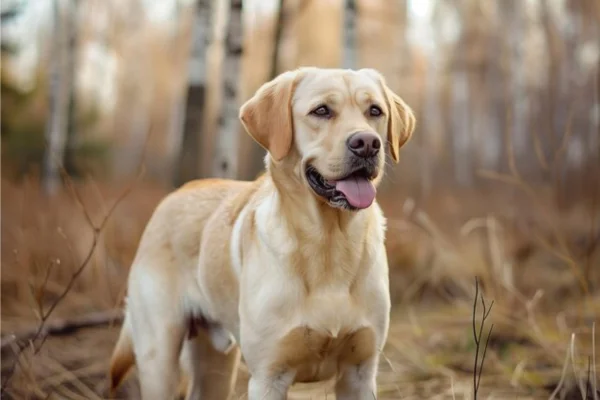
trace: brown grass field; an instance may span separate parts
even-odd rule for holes
[[[389,338],[381,359],[378,394],[380,399],[472,399],[476,344],[473,335],[473,324],[480,329],[482,300],[473,319],[476,275],[488,309],[494,300],[480,340],[480,363],[484,345],[488,343],[477,399],[598,399],[597,367],[600,342],[600,254],[597,210],[582,201],[561,212],[552,205],[552,192],[541,187],[525,189],[441,192],[420,203],[397,191],[381,193],[380,201],[389,219],[388,242],[393,308]],[[127,272],[146,222],[166,190],[145,183],[125,184],[78,183],[50,200],[44,197],[35,178],[20,183],[2,182],[2,271],[1,290],[2,312],[2,379],[7,399],[99,399],[108,398],[106,372],[119,326],[118,314],[126,288]],[[294,386],[292,399],[334,399],[330,384]],[[140,398],[134,372],[118,392],[118,398]],[[235,398],[245,398],[246,370],[241,366]],[[41,324],[56,327],[56,332],[46,336],[44,331],[33,341],[31,335]],[[110,216],[94,243],[94,230],[109,212]],[[111,206],[126,189],[131,189],[111,213]],[[89,319],[89,326],[77,327],[83,317]],[[491,186],[506,188],[502,182]],[[88,262],[85,256],[94,249]]]

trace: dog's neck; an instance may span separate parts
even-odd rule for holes
[[[307,290],[311,291],[319,287],[333,284],[352,285],[360,273],[366,273],[367,269],[360,271],[362,255],[355,259],[345,259],[346,254],[331,253],[332,249],[358,246],[367,243],[366,237],[377,233],[377,228],[372,221],[379,221],[379,218],[371,218],[373,213],[379,213],[374,205],[367,209],[356,212],[333,208],[314,194],[303,178],[299,160],[290,159],[277,163],[268,160],[267,173],[277,192],[277,200],[272,210],[278,221],[283,217],[288,233],[302,240],[303,250],[298,250],[293,259],[306,259],[306,249],[314,249],[314,254],[325,255],[321,258],[315,258],[296,263],[304,268],[299,273]],[[330,245],[336,241],[337,246]],[[335,263],[330,257],[335,257]]]
[[[315,228],[321,226],[326,229],[335,227],[344,232],[349,224],[364,217],[361,213],[369,213],[369,210],[354,212],[332,207],[324,200],[317,197],[307,185],[302,175],[303,174],[299,156],[293,152],[285,159],[277,163],[267,156],[266,168],[276,189],[283,209],[286,210],[288,221],[294,228],[299,217],[309,218]]]

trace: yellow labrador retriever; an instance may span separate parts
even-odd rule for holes
[[[116,388],[132,365],[137,364],[143,400],[174,398],[178,386],[180,365],[188,378],[187,399],[226,399],[231,395],[241,351],[251,375],[248,387],[249,400],[285,399],[292,383],[336,379],[336,399],[376,399],[376,378],[379,354],[387,338],[390,306],[387,259],[384,244],[386,221],[374,198],[384,170],[386,143],[389,147],[392,159],[397,162],[400,148],[411,136],[416,122],[412,112],[402,99],[392,92],[375,69],[352,70],[304,68],[284,73],[264,85],[241,107],[240,118],[248,133],[267,151],[265,175],[252,182],[209,179],[190,182],[164,199],[156,209],[144,233],[130,273],[125,321],[111,361],[111,386]]]

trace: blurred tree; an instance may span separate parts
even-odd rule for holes
[[[451,118],[454,171],[455,179],[458,184],[467,186],[472,184],[473,177],[471,140],[472,142],[470,92],[468,51],[470,43],[469,38],[473,21],[469,18],[470,8],[474,6],[472,0],[462,0],[457,2],[455,11],[458,22],[459,35],[457,39],[452,57],[451,70]]]
[[[60,183],[60,169],[64,164],[65,153],[67,141],[67,133],[69,121],[69,107],[72,90],[73,80],[69,73],[73,71],[74,56],[69,41],[75,17],[71,0],[64,1],[53,0],[53,46],[49,84],[49,113],[46,126],[46,146],[43,164],[43,186],[46,193],[52,195],[58,190]]]
[[[66,53],[68,54],[66,69],[66,74],[67,78],[70,82],[67,89],[71,92],[68,95],[67,134],[64,161],[64,167],[66,172],[72,176],[77,174],[75,157],[76,159],[78,140],[77,109],[77,92],[76,87],[78,68],[77,57],[78,49],[79,25],[79,4],[80,0],[69,0],[70,16],[65,22],[67,31]]]
[[[151,130],[153,123],[152,103],[157,91],[158,81],[161,76],[155,72],[155,66],[150,56],[159,50],[155,39],[152,47],[146,46],[145,37],[148,33],[148,25],[144,10],[144,6],[141,0],[130,0],[112,8],[111,16],[112,20],[111,27],[107,39],[121,61],[117,81],[118,91],[114,117],[114,126],[111,130],[113,146],[112,163],[112,173],[126,179],[130,179],[135,176],[139,164],[144,156],[144,148],[150,154],[151,136]],[[153,161],[162,157],[155,153],[148,157]]]
[[[200,157],[203,151],[202,147],[203,141],[201,140],[206,88],[207,52],[207,47],[211,39],[211,0],[197,0],[195,6],[195,12],[192,31],[192,42],[188,66],[188,85],[186,97],[182,150],[175,180],[177,186],[200,175],[201,164]]]
[[[510,109],[510,135],[512,147],[511,151],[514,151],[514,156],[521,159],[528,151],[528,143],[529,133],[527,129],[528,125],[528,118],[530,106],[527,92],[526,69],[534,67],[525,65],[525,54],[528,50],[526,44],[527,29],[530,22],[527,17],[527,11],[524,2],[507,1],[501,3],[500,11],[504,22],[508,28],[510,34],[506,36],[506,45],[510,55],[509,75],[511,79],[508,90],[511,94],[512,102]]]
[[[0,23],[4,26],[11,23],[16,18],[21,14],[25,7],[25,3],[13,3],[8,5],[8,6],[4,3],[2,3],[2,8],[0,11]],[[0,48],[2,57],[4,57],[16,54],[18,50],[18,46],[13,42],[7,39],[5,35],[0,35]]]
[[[271,61],[270,79],[274,78],[278,75],[279,71],[279,66],[280,50],[284,27],[286,14],[285,13],[285,0],[279,0],[278,5],[278,10],[276,23],[275,32],[273,43],[273,53]]]
[[[294,67],[303,66],[314,66],[330,68],[340,67],[342,63],[343,38],[344,0],[323,1],[311,0],[297,0],[298,5],[294,16],[295,22],[295,32],[296,58]]]
[[[443,59],[444,53],[439,51],[437,47],[441,41],[441,24],[436,21],[432,21],[432,41],[433,45],[426,55],[428,59],[427,66],[427,78],[425,84],[425,92],[422,98],[424,103],[423,108],[423,114],[428,116],[420,124],[422,128],[417,137],[424,155],[419,158],[420,168],[420,180],[421,196],[425,198],[429,195],[433,187],[434,171],[434,162],[438,155],[437,149],[442,146],[436,146],[436,141],[443,141],[444,122],[442,119],[442,107],[440,99],[440,92],[441,80],[443,69]],[[439,18],[439,13],[435,13],[431,18]]]
[[[479,31],[482,36],[479,42],[481,50],[480,57],[481,86],[477,104],[478,108],[475,114],[474,131],[478,142],[479,163],[482,168],[498,171],[503,161],[505,149],[505,142],[504,137],[506,118],[505,104],[506,100],[504,85],[505,78],[504,63],[507,54],[504,50],[504,39],[505,33],[503,21],[500,17],[498,9],[503,5],[498,2],[483,10],[479,25]],[[497,62],[488,62],[495,59]]]
[[[344,22],[343,26],[344,32],[344,42],[343,65],[344,68],[354,69],[357,68],[357,52],[356,37],[357,33],[356,24],[356,4],[355,0],[345,0],[344,17]]]
[[[5,115],[7,98],[10,97],[11,102],[15,102],[22,103],[28,96],[17,89],[6,75],[6,70],[3,65],[2,68],[0,93],[1,91],[3,104],[2,111],[2,118],[0,119],[1,129],[0,133],[3,138],[8,134],[10,123],[7,123],[7,119]],[[4,2],[0,11],[0,23],[3,28],[12,22],[20,15],[24,7],[23,3],[15,3],[7,5]],[[0,58],[3,64],[5,60],[14,55],[18,54],[19,48],[17,44],[12,41],[4,34],[0,36]]]
[[[238,94],[240,75],[240,61],[243,49],[242,4],[242,0],[230,0],[229,7],[229,15],[227,22],[225,45],[225,57],[223,65],[223,96],[219,122],[219,133],[216,140],[212,166],[212,176],[230,178],[237,177],[238,136],[241,132],[240,124],[238,118]]]

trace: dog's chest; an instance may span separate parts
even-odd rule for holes
[[[337,290],[333,289],[311,295],[298,304],[295,323],[285,336],[279,339],[276,351],[276,358],[273,362],[273,367],[277,369],[292,369],[295,373],[295,381],[300,382],[309,382],[329,379],[335,375],[344,364],[354,365],[369,358],[374,354],[376,347],[376,333],[370,321],[359,304],[360,300],[352,297],[347,290]]]
[[[297,275],[303,279],[308,291],[311,292],[320,288],[332,285],[343,285],[350,286],[361,274],[361,269],[364,273],[370,266],[370,250],[358,235],[332,235],[324,234],[318,236],[303,238],[297,241],[297,246],[288,255],[288,265],[294,269]]]
[[[276,369],[292,369],[295,373],[295,382],[312,382],[326,380],[335,376],[344,365],[355,365],[372,357],[376,349],[376,338],[374,330],[369,327],[364,327],[350,331],[345,330],[340,332],[336,335],[311,328],[307,326],[295,328],[286,335],[280,343],[278,351],[278,358],[272,366]]]

